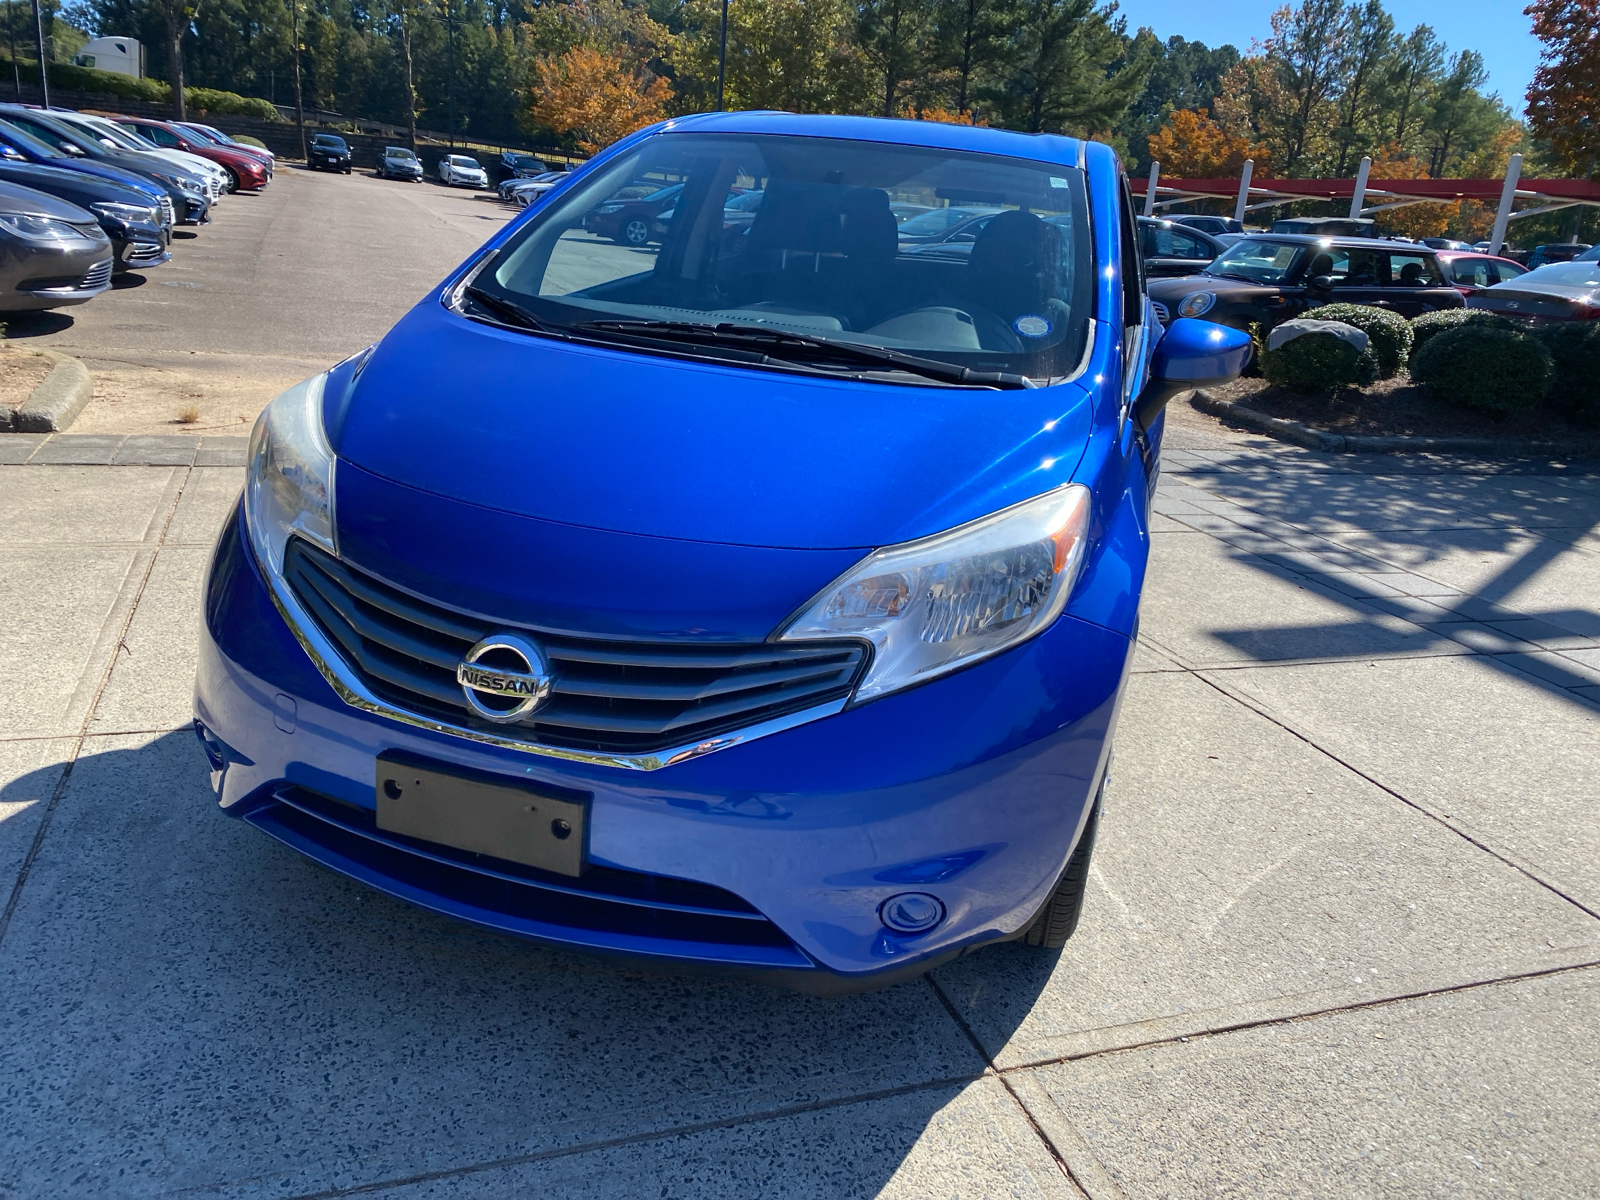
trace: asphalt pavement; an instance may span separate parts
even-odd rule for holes
[[[600,1196],[1579,1197],[1600,1194],[1600,476],[1581,465],[1323,455],[1183,424],[1166,459],[1142,629],[1081,928],[1060,955],[996,946],[879,993],[825,1001],[746,985],[659,977],[507,940],[403,905],[320,869],[217,811],[188,721],[201,572],[243,477],[234,440],[2,435],[0,442],[0,898],[0,1196]],[[382,333],[383,304],[347,310],[293,289],[232,295],[256,322],[197,327],[211,352],[266,355],[281,344],[321,366]],[[469,197],[396,199],[383,233],[338,262],[398,312],[444,271],[403,250],[426,242],[451,263],[471,250]],[[316,223],[294,205],[355,179],[291,184],[273,228]],[[332,245],[306,244],[275,278],[313,278]],[[150,338],[150,352],[173,353],[170,330]],[[85,317],[74,336],[115,338]]]

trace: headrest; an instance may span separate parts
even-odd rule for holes
[[[889,206],[888,194],[881,189],[837,184],[772,180],[766,188],[760,208],[749,233],[750,253],[776,252],[833,257],[891,259],[897,251],[897,226]]]
[[[1317,254],[1312,260],[1307,272],[1307,278],[1313,278],[1320,275],[1328,275],[1332,273],[1333,265],[1333,259],[1330,254],[1323,252]]]
[[[1027,282],[1049,294],[1053,293],[1059,276],[1063,270],[1061,259],[1061,231],[1032,213],[1009,209],[994,216],[978,234],[971,253],[970,268],[975,273]]]

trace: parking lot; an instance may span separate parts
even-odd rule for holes
[[[243,480],[241,443],[222,416],[367,344],[508,214],[468,193],[285,170],[263,196],[230,198],[214,226],[140,286],[20,334],[83,355],[92,367],[235,382],[198,437],[97,401],[78,435],[0,435],[0,853],[0,990],[0,1196],[1090,1196],[1588,1196],[1600,1185],[1600,465],[1316,455],[1174,413],[1140,634],[1082,926],[1060,955],[996,946],[879,993],[827,1001],[735,983],[661,977],[499,938],[398,903],[318,868],[217,811],[189,720],[200,581],[212,541]]]

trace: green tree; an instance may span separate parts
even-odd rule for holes
[[[1342,177],[1350,172],[1363,153],[1372,150],[1376,144],[1382,102],[1385,68],[1394,55],[1396,46],[1394,22],[1379,0],[1366,0],[1365,4],[1351,4],[1345,11],[1342,35],[1343,61],[1340,65],[1339,97],[1337,102],[1338,122],[1332,133],[1337,150],[1335,174]]]
[[[1001,125],[1027,131],[1101,136],[1114,130],[1144,86],[1152,66],[1148,55],[1128,53],[1131,43],[1111,6],[1097,10],[1090,0],[1032,0],[1022,12],[1020,24],[1008,42],[997,79],[986,95]]]
[[[932,31],[932,9],[917,0],[861,0],[857,5],[856,39],[861,52],[876,78],[880,115],[886,117],[899,116],[905,86],[916,77],[923,65],[928,49],[927,40]]]

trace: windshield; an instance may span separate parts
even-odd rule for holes
[[[313,137],[313,144],[323,147],[335,149],[345,149],[346,145],[342,138],[330,135],[322,135],[320,134]]]
[[[899,225],[899,233],[904,237],[939,234],[968,219],[998,211],[994,208],[984,208],[952,206],[937,208],[905,220]]]
[[[1226,249],[1204,269],[1204,274],[1238,278],[1261,284],[1275,285],[1287,282],[1295,275],[1297,267],[1308,247],[1302,243],[1276,241],[1264,239],[1248,239],[1235,243]]]
[[[402,148],[391,148],[386,151],[387,157],[409,161],[415,160],[415,155],[410,150]]]
[[[459,156],[450,156],[450,162],[454,166],[471,169],[480,169],[480,165],[476,160],[469,157]]]
[[[966,152],[809,136],[656,134],[570,191],[511,240],[473,283],[560,331],[599,321],[677,323],[677,333],[724,325],[771,329],[848,346],[879,348],[975,370],[1050,379],[1071,374],[1082,356],[1091,312],[1092,271],[1083,178],[1075,168]],[[942,259],[905,252],[890,205],[906,202],[945,212],[965,201],[995,215],[964,257]],[[670,221],[654,220],[648,240],[635,236],[640,221],[618,222],[616,198],[650,181],[678,193]],[[752,354],[701,345],[698,352],[748,361]],[[760,203],[741,199],[760,191]]]
[[[50,160],[67,158],[63,153],[7,121],[0,120],[0,139],[17,149],[33,157]]]
[[[120,127],[108,122],[103,125],[98,122],[86,123],[86,127],[93,135],[105,138],[124,148],[143,150],[157,149],[156,145],[141,137],[129,133]]]

